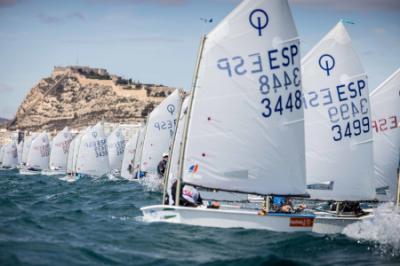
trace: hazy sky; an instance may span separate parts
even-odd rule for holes
[[[28,92],[40,79],[49,75],[55,65],[85,65],[109,69],[110,73],[150,83],[158,83],[188,89],[190,88],[199,40],[202,31],[208,31],[235,7],[240,0],[70,0],[66,1],[46,0],[0,0],[0,117],[12,118],[18,106]],[[356,25],[346,25],[349,31],[369,77],[370,89],[373,89],[400,66],[400,0],[289,0],[300,37],[303,55],[342,18],[354,21]],[[214,24],[205,25],[201,22],[200,17],[214,18]]]

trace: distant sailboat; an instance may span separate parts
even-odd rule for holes
[[[373,91],[370,94],[372,117],[372,129],[374,141],[374,166],[376,181],[376,190],[377,196],[380,201],[386,201],[399,202],[399,182],[398,177],[399,173],[400,153],[400,69],[399,69]]]
[[[73,175],[74,171],[73,168],[73,160],[74,152],[75,142],[76,142],[79,135],[74,137],[70,143],[68,150],[67,162],[66,173],[68,175]]]
[[[36,133],[34,133],[30,136],[25,137],[23,149],[22,154],[22,166],[25,166],[27,162],[30,149],[32,141],[39,135]]]
[[[149,174],[153,176],[157,176],[157,166],[163,157],[163,153],[167,152],[172,142],[176,126],[176,121],[181,106],[182,100],[181,94],[179,90],[175,90],[172,94],[167,97],[163,102],[152,111],[147,120],[145,135],[141,155],[140,167],[139,172],[143,174]]]
[[[72,140],[72,134],[67,126],[55,136],[52,142],[51,151],[49,162],[49,169],[41,171],[43,175],[66,175],[67,162],[68,152],[70,143]]]
[[[139,131],[134,135],[133,135],[131,139],[127,142],[124,151],[124,155],[121,168],[121,176],[125,179],[130,180],[134,179],[134,168],[133,164],[137,145],[140,133]]]
[[[296,231],[311,231],[315,215],[295,213],[275,213],[268,208],[269,199],[265,201],[267,207],[263,210],[230,208],[222,206],[218,209],[207,208],[203,205],[196,207],[185,207],[180,204],[182,194],[181,189],[185,185],[246,194],[255,194],[265,197],[277,195],[306,197],[305,155],[304,144],[304,128],[301,84],[300,79],[300,52],[299,41],[289,6],[287,1],[277,0],[252,1],[245,0],[210,33],[202,40],[193,87],[183,132],[183,141],[179,149],[179,164],[176,187],[175,206],[159,205],[141,208],[145,221],[155,221],[228,228],[235,227],[291,232]]]
[[[137,179],[143,177],[142,175],[141,177],[140,169],[142,154],[143,146],[146,133],[146,129],[147,125],[145,125],[141,127],[138,133],[138,139],[136,145],[135,153],[134,157],[133,166],[134,179]]]
[[[313,231],[321,233],[340,233],[347,224],[366,218],[360,213],[356,215],[345,210],[349,204],[344,202],[352,202],[369,201],[375,199],[373,172],[373,151],[368,84],[367,78],[361,63],[352,45],[351,39],[343,23],[339,22],[302,60],[302,69],[305,109],[305,128],[306,150],[307,179],[308,191],[313,199],[337,202],[335,209],[330,213],[319,213],[315,221]]]
[[[177,179],[178,174],[179,170],[179,164],[180,150],[183,143],[183,136],[185,125],[186,116],[188,111],[190,96],[183,101],[176,130],[171,152],[168,162],[168,166],[166,176],[167,177],[164,191],[164,199],[168,194],[168,199],[169,205],[174,205],[174,195],[170,194],[173,192],[171,190],[172,186]]]
[[[104,128],[101,122],[97,124],[86,132],[82,137],[80,141],[80,144],[76,142],[75,145],[79,144],[79,147],[75,146],[75,150],[79,149],[76,160],[76,172],[78,176],[85,175],[83,176],[100,177],[109,173],[110,173],[110,168],[108,156],[107,143],[107,139],[104,132]]]
[[[122,159],[123,161],[125,146],[125,140],[121,128],[118,127],[107,137],[108,154],[111,172],[115,175],[120,175],[121,173]]]
[[[84,130],[82,130],[79,134],[74,137],[69,146],[68,152],[67,163],[67,175],[61,180],[73,182],[77,180],[78,178],[76,170],[76,163],[81,142],[81,140],[84,135],[90,128],[91,127],[89,127]]]
[[[31,144],[25,169],[20,169],[20,174],[31,175],[41,174],[41,170],[48,169],[49,165],[50,149],[50,143],[48,133],[43,132],[34,139]]]
[[[18,166],[19,168],[22,164],[22,158],[24,143],[24,141],[22,141],[17,145],[17,150],[18,162]]]
[[[4,148],[2,151],[3,154],[2,159],[2,163],[1,167],[4,169],[12,169],[16,168],[18,163],[17,146],[14,140],[12,142],[4,146]]]

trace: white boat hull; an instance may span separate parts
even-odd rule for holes
[[[2,166],[1,165],[0,170],[5,171],[11,171],[17,169],[16,167],[6,167]]]
[[[201,226],[223,228],[234,228],[257,229],[284,232],[312,231],[314,215],[304,214],[274,214],[270,213],[266,215],[258,215],[257,210],[225,209],[208,209],[204,207],[193,208],[189,207],[161,205],[156,205],[140,208],[144,216],[144,221],[149,222],[165,222]]]
[[[50,176],[65,175],[66,175],[66,171],[64,170],[42,170],[41,173],[43,175]]]
[[[41,171],[34,171],[26,169],[19,169],[19,173],[22,175],[40,175],[41,173]]]
[[[343,229],[347,226],[353,223],[358,222],[365,220],[371,219],[375,216],[370,213],[359,217],[355,216],[338,216],[333,214],[321,213],[314,213],[317,215],[315,219],[313,228],[313,232],[321,234],[338,234],[342,233]]]

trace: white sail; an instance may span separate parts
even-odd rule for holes
[[[349,200],[353,201],[370,200],[375,198],[373,182],[373,153],[368,84],[367,77],[360,61],[354,49],[349,35],[343,23],[339,22],[302,60],[303,86],[305,101],[306,162],[308,191],[313,199],[344,201]]]
[[[15,142],[13,142],[4,146],[3,152],[2,163],[2,167],[7,168],[14,168],[17,166],[18,160],[17,150],[17,146]]]
[[[273,194],[299,195],[305,193],[304,125],[301,98],[300,45],[297,33],[287,1],[276,0],[266,1],[257,1],[245,0],[206,37],[197,80],[190,111],[183,170],[183,182],[210,188],[266,195]]]
[[[139,131],[134,135],[133,135],[131,139],[127,142],[124,151],[124,155],[121,168],[121,177],[122,177],[129,180],[134,178],[133,174],[133,164],[134,158],[136,151],[137,144],[140,132]]]
[[[30,169],[39,170],[43,170],[48,169],[49,165],[50,147],[48,134],[45,132],[43,132],[34,139],[31,144],[27,161],[27,168]]]
[[[111,170],[114,172],[120,172],[121,170],[122,162],[124,155],[125,145],[125,141],[121,128],[118,127],[109,135],[107,139],[108,153],[109,161]]]
[[[29,153],[32,141],[37,137],[37,134],[35,133],[30,136],[28,136],[25,138],[24,143],[22,155],[22,164],[26,165],[28,158]]]
[[[178,177],[179,167],[179,158],[182,146],[184,129],[185,127],[185,120],[189,105],[190,97],[188,97],[183,101],[181,109],[178,122],[174,140],[170,154],[169,159],[168,182],[167,188],[167,192],[169,196],[169,203],[171,206],[174,202],[174,195],[171,195],[171,189],[172,185]]]
[[[81,174],[97,177],[99,177],[110,172],[110,168],[109,163],[107,147],[107,139],[105,135],[103,126],[100,122],[84,134],[80,140],[80,144],[78,148],[78,153],[76,163],[76,173]],[[74,147],[77,149],[77,146]]]
[[[135,178],[138,177],[140,169],[140,165],[142,154],[144,141],[146,134],[146,129],[147,125],[144,125],[139,131],[138,141],[137,141],[135,153],[134,158],[134,172]]]
[[[67,174],[72,174],[74,172],[73,165],[74,152],[75,142],[76,142],[78,137],[76,136],[70,143],[68,151],[67,162],[67,169],[66,167]]]
[[[376,183],[376,191],[378,199],[384,201],[395,201],[398,182],[398,169],[400,161],[400,68],[376,89],[370,94],[372,117],[372,129],[374,141],[374,163]]]
[[[56,135],[52,142],[50,159],[49,163],[51,171],[52,170],[66,170],[69,145],[72,140],[72,134],[68,128],[66,127]]]
[[[24,143],[24,141],[22,141],[17,145],[17,149],[18,163],[19,165],[22,164],[22,158]]]
[[[147,121],[147,124],[141,159],[140,171],[156,174],[157,172],[157,165],[162,159],[162,154],[168,151],[169,148],[173,139],[176,125],[176,121],[182,100],[180,94],[179,90],[175,90],[172,94],[167,97],[164,101],[151,112]]]

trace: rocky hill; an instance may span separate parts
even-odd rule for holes
[[[33,87],[19,107],[15,117],[8,125],[8,129],[34,130],[47,130],[60,129],[65,126],[80,128],[93,124],[103,119],[109,122],[124,122],[131,123],[140,122],[167,96],[173,92],[175,88],[152,84],[144,84],[110,74],[104,69],[75,66],[55,67],[50,77],[40,80],[37,85]]]

